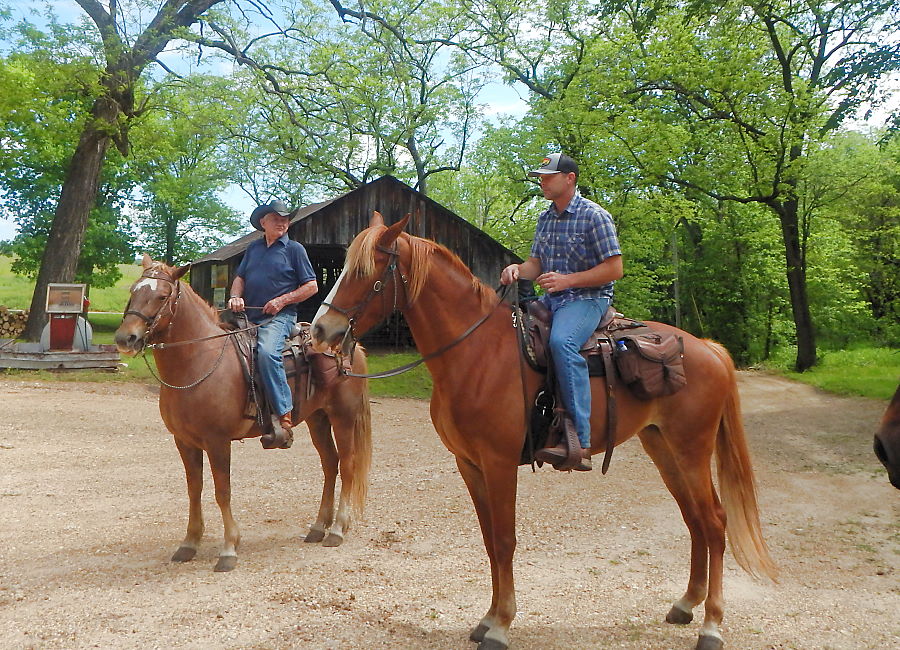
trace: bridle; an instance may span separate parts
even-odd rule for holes
[[[389,314],[398,310],[397,298],[398,294],[397,274],[405,286],[408,282],[408,278],[399,272],[397,263],[399,258],[396,242],[390,250],[379,245],[376,249],[389,255],[390,260],[383,273],[366,295],[359,303],[345,309],[324,301],[320,303],[340,313],[348,319],[348,325],[340,344],[341,350],[348,350],[351,356],[358,340],[354,327],[358,315],[377,295],[382,294],[389,279],[394,284],[393,307]],[[398,375],[442,354],[464,340],[493,315],[493,309],[487,312],[456,338],[425,356],[397,368],[377,373],[367,374],[353,373],[340,367],[341,374],[352,377],[369,378],[382,378]],[[505,285],[500,293],[498,304],[503,301],[511,285]],[[399,308],[401,312],[410,305],[408,301],[405,307]]]
[[[404,286],[404,292],[409,279],[400,272],[398,266],[399,254],[396,243],[389,249],[379,245],[374,248],[379,251],[386,253],[389,257],[389,261],[379,279],[377,279],[362,300],[356,304],[345,309],[323,300],[321,304],[336,311],[346,317],[348,321],[348,327],[341,342],[341,349],[349,349],[357,344],[359,338],[355,332],[356,318],[369,304],[377,296],[381,295],[383,302],[387,297],[385,290],[389,281],[393,287],[393,304],[389,314],[398,310],[398,275]]]
[[[164,330],[171,326],[175,318],[178,303],[181,293],[181,286],[179,281],[156,268],[152,268],[144,271],[139,279],[163,280],[172,284],[174,289],[154,316],[148,316],[140,311],[129,308],[134,294],[130,297],[122,318],[128,315],[134,315],[141,319],[147,324],[143,338],[149,342],[150,337],[157,333],[156,329],[163,315],[165,308],[168,307],[170,316]]]

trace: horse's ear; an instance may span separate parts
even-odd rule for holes
[[[383,217],[380,212],[374,211],[369,223],[369,227],[372,227],[384,225],[384,221]]]
[[[173,278],[176,280],[180,279],[183,275],[189,271],[192,265],[193,264],[189,263],[176,269],[174,275],[173,273]]]
[[[392,245],[403,231],[409,220],[409,215],[406,215],[403,219],[392,225],[379,237],[379,243],[386,248]]]
[[[144,253],[142,259],[142,267],[145,269],[149,268],[153,263],[153,261],[151,257],[146,253]]]

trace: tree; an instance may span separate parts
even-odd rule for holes
[[[77,138],[79,125],[90,108],[92,95],[97,79],[96,68],[84,52],[90,52],[96,44],[88,33],[51,22],[46,33],[25,27],[16,49],[0,62],[0,123],[4,135],[0,155],[0,189],[4,197],[4,211],[19,225],[19,233],[7,249],[16,259],[11,270],[34,278],[38,274],[56,200]],[[112,156],[105,166],[100,182],[97,202],[86,230],[83,248],[74,279],[97,286],[110,286],[120,277],[117,264],[132,259],[130,240],[133,234],[119,212],[132,186],[121,157]]]
[[[720,201],[764,205],[778,217],[797,340],[796,370],[803,371],[816,361],[815,336],[808,298],[807,260],[809,229],[802,219],[802,188],[808,156],[864,102],[878,100],[878,81],[900,67],[900,41],[897,37],[897,8],[895,2],[847,0],[835,3],[782,1],[759,3],[724,3],[715,7],[716,21],[709,21],[710,6],[703,4],[696,13],[677,11],[648,25],[621,16],[612,30],[616,60],[631,61],[630,78],[622,98],[612,98],[602,90],[601,78],[590,84],[592,94],[613,118],[612,132],[630,144],[637,166],[654,175],[660,184],[683,188]],[[635,124],[647,119],[662,129],[652,136]],[[607,60],[610,50],[599,46],[592,60]],[[660,159],[672,162],[661,170]]]
[[[128,132],[131,121],[143,111],[136,101],[137,82],[171,39],[184,36],[186,30],[208,9],[223,0],[165,0],[147,25],[134,31],[128,21],[141,12],[130,13],[116,1],[111,0],[106,7],[97,0],[75,0],[98,30],[102,44],[102,67],[89,113],[84,121],[75,150],[68,165],[36,282],[29,318],[22,336],[30,340],[38,340],[46,318],[45,299],[47,285],[52,282],[70,282],[74,278],[90,213],[96,201],[103,163],[110,145],[114,143],[124,157],[129,153]],[[134,33],[139,34],[131,42],[128,37]]]
[[[386,12],[386,17],[374,17],[370,12],[340,9],[340,18],[356,27],[346,27],[328,10],[311,2],[299,5],[283,25],[273,18],[270,30],[260,33],[259,26],[220,21],[208,23],[215,35],[196,39],[204,48],[217,48],[246,68],[265,97],[245,113],[252,127],[243,130],[253,146],[245,151],[254,169],[278,179],[293,175],[296,195],[314,188],[328,192],[347,191],[389,172],[405,179],[425,193],[429,177],[446,169],[458,169],[476,126],[477,110],[474,98],[481,84],[471,64],[445,43],[442,34],[459,29],[442,3],[391,2],[375,5]]]
[[[897,3],[886,0],[728,2],[699,2],[676,6],[647,1],[593,7],[554,1],[540,5],[492,1],[465,4],[482,23],[478,38],[459,45],[499,64],[510,78],[525,84],[532,93],[531,110],[542,118],[542,131],[573,155],[592,158],[617,143],[631,156],[627,164],[661,187],[681,190],[693,200],[702,195],[716,203],[723,201],[764,205],[778,218],[798,348],[796,366],[800,371],[810,367],[816,360],[815,338],[807,293],[807,236],[800,213],[802,183],[807,156],[862,105],[883,99],[878,82],[900,67]]]
[[[225,235],[235,235],[243,229],[245,222],[217,196],[229,186],[233,175],[224,149],[230,124],[219,99],[223,80],[194,76],[160,94],[160,108],[147,115],[134,130],[135,150],[131,166],[141,185],[140,195],[134,202],[138,211],[137,220],[140,224],[142,250],[173,267],[223,245]]]

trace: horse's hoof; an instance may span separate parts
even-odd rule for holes
[[[690,611],[685,611],[675,606],[673,606],[666,616],[666,622],[672,624],[684,625],[690,623],[693,619],[693,613]]]
[[[311,529],[308,533],[304,540],[305,543],[318,543],[322,541],[325,537],[325,531],[317,529]]]
[[[477,645],[477,650],[508,650],[508,644],[491,638],[487,638],[480,642],[478,646]]]
[[[484,639],[485,635],[490,628],[489,626],[483,623],[479,623],[470,633],[469,638],[471,641],[480,643]]]
[[[187,562],[193,560],[196,554],[196,549],[194,548],[182,546],[178,548],[171,558],[171,562]]]
[[[327,537],[324,540],[322,544],[325,547],[335,547],[341,545],[344,540],[343,536],[333,533],[329,533]]]
[[[710,635],[700,635],[695,650],[721,650],[725,644],[722,639],[718,637]]]
[[[237,561],[237,556],[220,556],[214,569],[215,572],[230,572],[236,567]]]

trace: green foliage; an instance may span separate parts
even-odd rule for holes
[[[236,235],[246,227],[243,217],[224,204],[218,196],[229,185],[234,170],[224,160],[221,151],[230,134],[226,112],[219,98],[224,90],[222,79],[195,76],[182,84],[165,89],[155,95],[160,109],[148,114],[131,131],[134,155],[128,166],[142,190],[134,205],[142,235],[142,251],[170,265],[182,264],[224,245],[226,238]]]
[[[819,363],[814,368],[803,373],[797,373],[792,370],[792,361],[795,350],[789,347],[781,348],[763,367],[767,370],[780,373],[792,379],[806,383],[830,392],[845,395],[856,395],[878,399],[889,400],[896,390],[900,376],[900,350],[893,348],[861,347],[843,350],[819,351]]]
[[[0,192],[4,197],[3,214],[18,223],[19,233],[8,248],[17,258],[12,270],[33,279],[37,275],[59,194],[71,157],[96,93],[99,71],[90,54],[96,43],[94,35],[86,30],[65,28],[51,21],[46,34],[25,25],[21,26],[19,48],[0,62],[0,123],[4,132],[4,145],[0,150]],[[121,156],[110,155],[101,177],[96,205],[91,214],[78,264],[75,281],[108,287],[118,279],[116,265],[130,259],[133,254],[129,239],[133,236],[120,212],[123,200],[132,186],[124,172]]]

